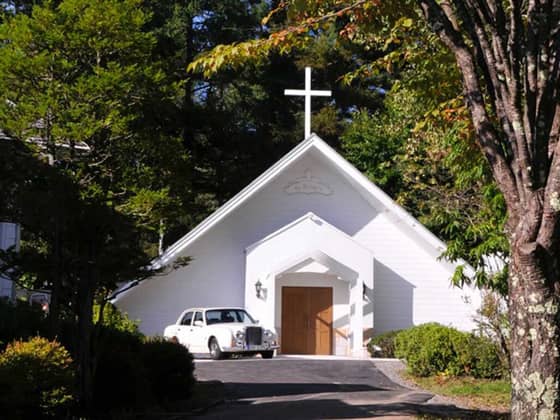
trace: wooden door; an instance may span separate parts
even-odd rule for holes
[[[327,355],[331,354],[332,342],[332,288],[322,287],[282,287],[282,335],[281,340],[282,352],[288,354],[314,354]]]

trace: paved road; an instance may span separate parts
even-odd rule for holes
[[[328,360],[281,358],[267,360],[256,358],[216,361],[199,360],[196,364],[196,374],[200,381],[220,380],[225,384],[226,402],[206,412],[203,418],[239,419],[256,418],[277,419],[340,419],[388,416],[392,419],[405,418],[423,411],[418,408],[431,398],[431,394],[408,390],[394,383],[381,373],[370,360]]]

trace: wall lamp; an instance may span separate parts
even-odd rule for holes
[[[257,280],[256,284],[255,282],[256,297],[260,299],[261,297],[262,299],[262,294],[263,290],[262,283],[261,284],[260,280]]]

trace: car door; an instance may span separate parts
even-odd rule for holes
[[[202,311],[196,311],[194,315],[189,337],[192,347],[190,348],[191,352],[198,353],[203,353],[208,352],[208,348],[205,337],[207,328],[204,321]]]
[[[177,328],[177,337],[180,343],[190,349],[191,347],[191,336],[192,322],[194,311],[186,312]]]

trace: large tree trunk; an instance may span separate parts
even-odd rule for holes
[[[78,345],[77,349],[78,353],[78,388],[80,405],[82,410],[86,413],[90,414],[93,407],[93,374],[92,351],[92,339],[93,325],[92,317],[93,299],[93,294],[87,285],[81,286],[81,288],[78,317]]]
[[[89,258],[86,259],[88,266],[79,282],[78,299],[78,335],[77,339],[78,371],[78,387],[80,407],[86,415],[91,415],[93,408],[93,369],[94,365],[92,344],[93,328],[93,309],[94,295],[97,276],[95,245],[92,241],[89,245]]]
[[[52,284],[48,317],[48,333],[51,338],[56,338],[60,333],[60,305],[61,307],[60,295],[62,291],[62,282],[65,274],[62,271],[62,243],[61,222],[57,216],[54,223],[54,238],[53,262],[54,268],[52,274]]]
[[[512,419],[557,419],[560,406],[558,395],[560,380],[560,359],[558,345],[560,341],[560,331],[559,327],[560,313],[558,285],[558,269],[559,257],[557,253],[547,251],[535,243],[523,243],[514,237],[512,241],[509,287],[509,300],[511,332]]]

